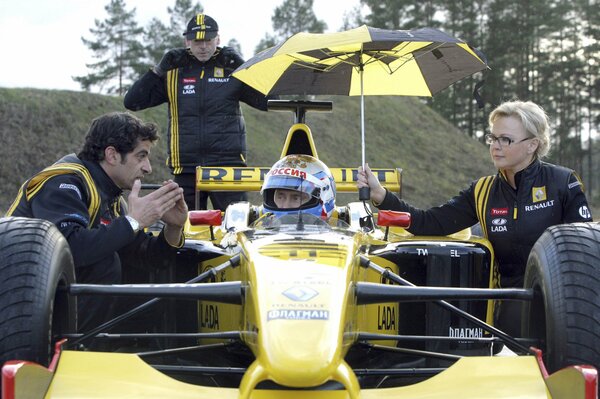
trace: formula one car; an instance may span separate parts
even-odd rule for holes
[[[76,284],[68,244],[52,224],[36,219],[10,218],[0,219],[1,298],[0,321],[1,357],[7,361],[2,370],[2,398],[354,398],[594,398],[597,394],[597,370],[600,361],[598,316],[600,227],[595,223],[556,226],[546,231],[533,248],[527,267],[524,289],[497,289],[497,272],[491,243],[466,231],[443,237],[420,237],[409,234],[410,214],[386,211],[374,214],[368,203],[360,201],[334,207],[326,218],[302,212],[276,216],[263,207],[239,201],[225,211],[190,211],[185,243],[169,268],[146,275],[145,283],[107,286]],[[197,189],[259,191],[271,168],[200,167],[197,174]],[[282,153],[318,158],[310,129],[304,122],[305,112],[332,110],[331,102],[277,101],[269,107],[296,111],[296,122],[289,130]],[[75,300],[78,295],[113,295],[123,299],[121,315],[91,331],[76,333]],[[523,303],[522,337],[512,337],[494,326],[494,310],[500,301],[517,300]],[[337,192],[354,192],[356,168],[331,168]],[[374,169],[384,185],[393,192],[401,192],[400,169]],[[128,274],[126,281],[140,281],[141,276]],[[278,174],[295,173],[282,167]]]

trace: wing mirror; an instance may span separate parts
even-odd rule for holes
[[[410,227],[411,221],[411,214],[407,212],[403,212],[386,210],[381,210],[378,212],[377,223],[378,226],[386,227],[385,233],[384,240],[388,240],[389,226],[406,228]]]
[[[222,223],[222,216],[220,210],[198,210],[196,211],[189,211],[188,216],[191,225],[201,225],[220,226]]]
[[[220,210],[199,210],[195,211],[188,211],[188,218],[191,226],[204,225],[210,225],[210,232],[211,240],[214,240],[215,238],[213,227],[216,226],[220,226],[222,223],[222,214]]]

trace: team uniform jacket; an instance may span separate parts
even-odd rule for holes
[[[33,217],[47,220],[55,224],[68,241],[76,268],[91,268],[114,269],[120,276],[121,262],[140,267],[149,265],[160,267],[175,250],[165,239],[162,232],[157,238],[142,232],[134,233],[126,217],[126,204],[121,195],[121,191],[104,171],[98,163],[81,160],[71,153],[27,181],[21,188],[15,201],[8,211],[7,216]],[[83,283],[80,278],[88,273],[78,274],[78,281]]]
[[[580,179],[572,170],[540,161],[535,161],[515,176],[516,190],[511,187],[502,173],[481,178],[443,205],[426,210],[421,210],[411,206],[388,191],[378,208],[410,212],[412,220],[409,232],[418,235],[445,235],[454,233],[479,222],[484,233],[490,241],[494,249],[502,281],[518,281],[523,275],[529,253],[534,244],[547,227],[562,223],[583,222],[592,221],[591,215]]]
[[[195,59],[191,65],[168,71],[164,79],[149,71],[133,84],[124,98],[125,107],[134,111],[144,109],[168,102],[168,149],[169,157],[167,162],[174,174],[195,173],[195,166],[212,166],[216,165],[239,166],[246,166],[246,132],[244,120],[239,103],[241,101],[255,108],[262,110],[267,110],[267,97],[229,75],[241,64],[233,58],[224,56],[219,48],[212,58],[203,63]]]

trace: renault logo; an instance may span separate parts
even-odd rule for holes
[[[304,302],[309,300],[313,298],[318,295],[317,291],[309,287],[300,286],[296,286],[285,290],[282,294],[288,298],[294,301]]]

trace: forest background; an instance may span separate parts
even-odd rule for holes
[[[597,0],[421,0],[360,0],[360,6],[346,14],[341,30],[366,24],[373,27],[393,29],[411,29],[423,27],[434,27],[461,38],[487,55],[490,69],[457,83],[425,102],[468,136],[480,140],[487,129],[487,116],[492,109],[504,100],[518,99],[535,101],[545,109],[551,120],[552,150],[548,160],[579,171],[585,183],[588,197],[594,203],[600,202],[600,147],[599,143],[600,105],[600,7]],[[171,23],[163,24],[157,17],[144,27],[137,25],[135,9],[127,10],[126,0],[111,0],[106,7],[107,19],[96,19],[96,26],[90,28],[91,38],[82,38],[98,61],[88,65],[90,74],[75,78],[84,90],[96,90],[102,93],[123,95],[136,78],[160,59],[166,50],[181,46],[181,37],[190,15],[203,10],[202,3],[189,0],[174,0],[173,8],[168,8]],[[323,32],[328,26],[314,15],[312,0],[283,0],[272,14],[272,26],[255,49],[256,53],[300,31]],[[485,82],[479,90],[485,105],[481,109],[472,98],[475,84]],[[227,45],[239,48],[237,41],[233,38]]]
[[[588,197],[597,207],[600,202],[600,134],[600,7],[597,0],[421,0],[360,0],[360,5],[346,14],[341,30],[365,24],[375,27],[393,29],[411,29],[423,27],[434,27],[461,38],[486,54],[490,69],[459,82],[432,98],[419,100],[445,118],[467,137],[480,141],[487,128],[487,114],[502,101],[513,99],[532,100],[543,106],[551,119],[552,149],[548,160],[575,169],[583,177]],[[202,4],[188,0],[173,0],[173,7],[167,8],[168,23],[158,16],[142,27],[137,21],[135,8],[129,8],[126,0],[110,0],[105,7],[106,14],[98,17],[82,39],[82,46],[86,46],[93,55],[93,62],[87,65],[88,74],[74,77],[84,91],[116,97],[122,96],[137,78],[160,59],[166,50],[182,45],[181,35],[191,15],[204,10]],[[327,29],[325,22],[317,18],[313,10],[313,0],[282,0],[272,13],[272,27],[265,26],[264,37],[255,49],[256,53],[300,31],[322,32]],[[473,99],[474,88],[480,82],[485,82],[478,92],[484,101],[481,109]],[[224,44],[240,49],[239,44],[235,38]]]

